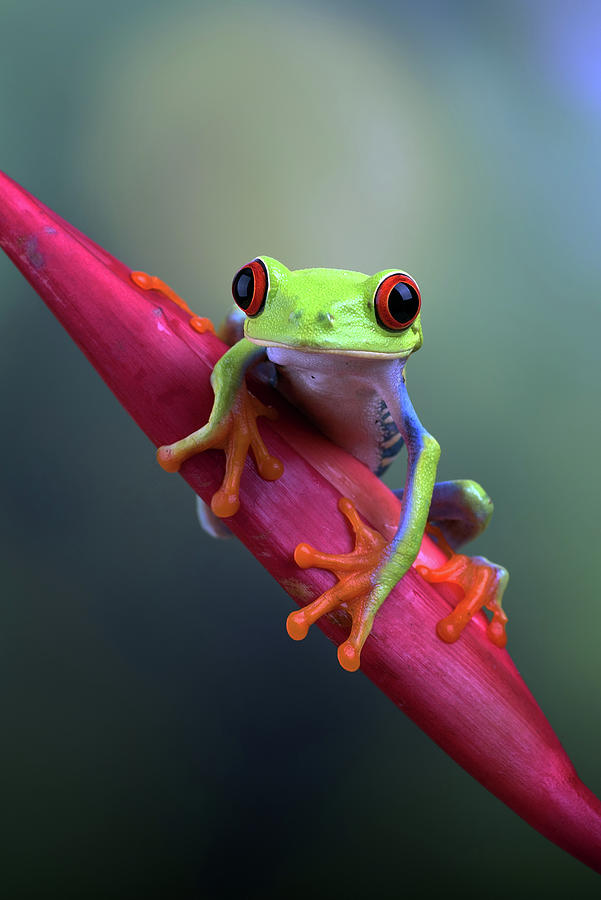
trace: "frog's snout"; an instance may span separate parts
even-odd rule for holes
[[[298,309],[291,312],[288,318],[289,322],[293,325],[302,326],[306,328],[312,328],[316,325],[320,328],[330,328],[334,327],[334,317],[331,312],[324,310],[318,312],[314,315],[310,317],[304,315],[303,310]]]

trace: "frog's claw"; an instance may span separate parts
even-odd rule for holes
[[[315,567],[330,570],[339,578],[338,583],[305,607],[290,614],[287,620],[287,631],[293,639],[300,640],[305,637],[310,626],[322,616],[341,606],[350,614],[352,622],[350,636],[338,647],[338,658],[342,667],[348,671],[355,671],[359,668],[361,650],[370,632],[377,611],[382,601],[376,602],[373,597],[374,581],[374,571],[380,567],[388,542],[379,532],[362,522],[351,500],[342,497],[337,506],[347,519],[355,536],[354,550],[345,554],[329,554],[317,550],[307,544],[301,543],[295,548],[294,559],[301,568]]]
[[[239,485],[249,447],[252,449],[258,471],[262,478],[269,481],[278,479],[284,471],[280,460],[270,455],[259,433],[256,420],[260,415],[273,420],[278,416],[276,410],[263,404],[247,390],[243,381],[230,412],[216,427],[205,426],[192,434],[170,445],[159,447],[156,460],[167,471],[176,473],[185,460],[206,449],[224,449],[226,456],[226,471],[221,487],[212,497],[211,509],[220,519],[234,515],[239,510]]]
[[[460,554],[455,554],[446,541],[438,528],[428,524],[427,531],[435,536],[438,544],[448,556],[447,562],[439,569],[431,569],[422,565],[416,565],[417,572],[429,583],[451,583],[460,587],[464,592],[464,596],[450,614],[438,622],[436,631],[439,637],[447,643],[455,642],[471,619],[484,606],[493,614],[487,628],[487,636],[497,647],[505,647],[507,639],[505,628],[508,619],[501,605],[502,597],[509,578],[507,570],[481,556],[471,557]]]
[[[156,276],[152,276],[144,272],[138,271],[131,271],[130,276],[131,280],[139,287],[144,290],[157,290],[190,315],[189,324],[193,329],[199,333],[210,332],[214,334],[215,330],[213,323],[208,318],[195,315],[183,299],[172,290],[166,283]]]

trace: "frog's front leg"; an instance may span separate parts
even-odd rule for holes
[[[348,672],[359,669],[361,650],[370,632],[378,610],[393,588],[408,570],[417,556],[427,521],[440,451],[438,443],[421,425],[409,399],[404,380],[401,373],[397,385],[398,395],[385,399],[398,425],[408,450],[408,464],[401,518],[396,534],[391,542],[362,522],[350,500],[343,498],[338,506],[350,523],[355,535],[355,547],[350,554],[332,554],[320,552],[305,544],[298,545],[294,558],[302,568],[313,566],[334,571],[340,582],[312,603],[288,617],[287,628],[291,637],[298,640],[304,638],[310,625],[323,615],[340,606],[347,609],[351,616],[352,622],[350,637],[338,648],[338,661]]]
[[[222,486],[214,495],[211,502],[211,509],[219,518],[233,516],[239,508],[239,488],[241,476],[248,450],[252,449],[259,474],[266,480],[276,480],[283,472],[282,462],[270,455],[258,431],[256,420],[259,415],[274,419],[276,415],[275,410],[263,404],[247,390],[244,379],[245,371],[264,354],[264,350],[243,338],[219,359],[212,372],[211,381],[215,394],[214,404],[208,423],[197,431],[170,445],[160,447],[157,452],[157,458],[162,467],[169,472],[177,472],[184,461],[204,450],[212,448],[224,449],[226,456],[226,470]]]

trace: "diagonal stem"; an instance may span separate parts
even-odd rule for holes
[[[481,783],[547,837],[596,870],[601,871],[601,803],[580,781],[569,759],[507,653],[487,641],[487,619],[479,612],[458,644],[445,646],[435,635],[435,625],[452,607],[443,590],[428,584],[413,570],[399,583],[381,609],[363,653],[362,670],[438,744]],[[0,175],[0,244],[88,357],[90,362],[155,445],[170,443],[208,419],[213,398],[209,380],[212,367],[225,348],[214,335],[194,332],[187,313],[163,296],[134,286],[128,269],[5,176]],[[244,467],[240,510],[229,522],[231,529],[293,596],[318,596],[331,585],[327,575],[317,570],[300,571],[293,559],[294,546],[304,541],[342,551],[348,547],[347,527],[337,512],[338,499],[352,490],[357,509],[378,529],[393,529],[401,511],[398,501],[363,465],[329,443],[267,389],[259,389],[259,396],[280,409],[278,423],[261,422],[261,431],[271,452],[285,463],[281,480],[267,486],[249,463]],[[210,452],[185,462],[180,474],[203,499],[209,499],[222,482],[222,455]],[[444,563],[444,554],[426,537],[418,560],[433,569]],[[347,637],[342,628],[326,619],[318,626],[338,644]]]

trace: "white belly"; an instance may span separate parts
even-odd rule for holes
[[[332,353],[324,353],[267,347],[268,358],[277,366],[277,389],[308,417],[328,438],[363,462],[375,473],[381,470],[384,453],[383,444],[390,441],[391,428],[396,432],[378,389],[381,377],[387,379],[391,367],[398,364],[398,360],[375,360]],[[399,434],[397,444],[399,450],[403,443]]]

